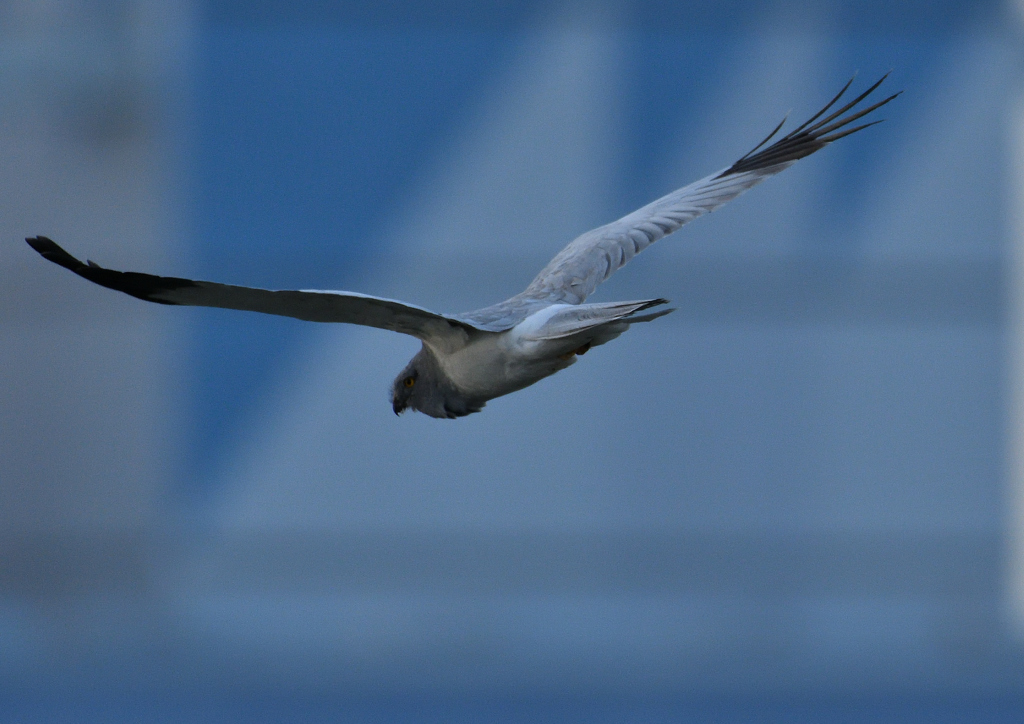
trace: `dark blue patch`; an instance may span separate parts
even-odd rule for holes
[[[478,31],[402,28],[229,27],[211,24],[204,27],[196,73],[193,182],[194,234],[190,268],[196,278],[267,288],[359,288],[365,265],[381,253],[382,233],[419,170],[454,139],[479,93],[515,43],[515,34]],[[313,325],[292,320],[217,310],[197,310],[191,321],[197,357],[190,382],[195,403],[190,422],[191,438],[183,477],[189,490],[198,490],[260,396],[307,341]]]
[[[668,156],[678,153],[677,143],[680,136],[693,139],[694,144],[701,143],[695,132],[704,120],[701,114],[729,71],[727,60],[734,55],[742,36],[718,33],[702,34],[637,33],[630,36],[627,56],[630,61],[629,83],[625,101],[624,160],[619,198],[626,202],[622,207],[609,212],[609,218],[616,218],[646,204],[672,190],[664,187],[663,168],[668,164],[676,165],[678,160]],[[718,167],[725,167],[731,159],[723,159]],[[700,175],[717,169],[704,169],[696,172]],[[680,179],[680,185],[697,179]]]
[[[864,135],[835,144],[826,150],[833,165],[828,184],[819,187],[820,199],[817,208],[817,232],[806,237],[814,244],[803,251],[811,257],[855,262],[862,250],[845,231],[856,228],[877,193],[874,187],[883,166],[913,141],[911,134],[920,132],[920,105],[923,98],[932,98],[931,89],[956,39],[944,34],[913,35],[893,44],[891,37],[855,35],[839,37],[831,46],[830,67],[835,68],[837,75],[843,72],[858,72],[852,91],[856,91],[886,72],[893,71],[879,91],[887,95],[900,90],[904,93],[877,114],[886,120],[877,127],[863,131]]]

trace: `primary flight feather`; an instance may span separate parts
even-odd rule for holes
[[[675,191],[611,223],[582,234],[559,252],[522,293],[494,305],[464,314],[442,315],[404,302],[344,291],[294,290],[277,291],[106,269],[91,262],[83,263],[43,235],[25,239],[41,256],[95,283],[147,301],[171,305],[217,307],[287,316],[309,321],[358,324],[404,333],[422,340],[422,347],[392,385],[392,405],[396,415],[410,408],[438,418],[455,418],[479,411],[491,399],[521,389],[574,363],[579,355],[620,335],[634,323],[651,321],[673,310],[645,311],[668,302],[664,299],[585,304],[598,285],[647,247],[697,217],[710,212],[773,175],[840,138],[879,122],[850,125],[893,99],[899,92],[862,108],[857,107],[885,80],[885,76],[852,100],[828,114],[850,87],[852,79],[826,106],[799,127],[767,146],[780,130],[782,123],[750,152],[729,167]]]

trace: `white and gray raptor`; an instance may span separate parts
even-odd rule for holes
[[[149,301],[165,304],[214,307],[260,312],[318,322],[358,324],[400,332],[421,339],[422,347],[396,379],[392,389],[392,405],[396,415],[411,408],[437,418],[457,418],[481,410],[488,400],[522,389],[574,363],[577,356],[620,335],[633,323],[650,321],[673,310],[645,311],[668,302],[664,299],[585,304],[597,286],[641,251],[693,219],[710,212],[769,177],[836,140],[880,121],[848,126],[896,97],[898,93],[864,108],[856,107],[885,80],[885,76],[858,97],[826,116],[852,83],[852,78],[832,101],[805,123],[765,148],[782,124],[749,153],[729,167],[675,191],[611,223],[582,234],[556,255],[523,292],[495,305],[467,313],[442,315],[407,303],[345,291],[291,290],[276,291],[105,269],[90,261],[82,263],[45,236],[26,239],[41,256],[95,283]]]

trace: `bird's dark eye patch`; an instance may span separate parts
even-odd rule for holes
[[[415,384],[416,380],[415,377],[410,376],[403,379],[403,385],[407,388],[412,388]]]

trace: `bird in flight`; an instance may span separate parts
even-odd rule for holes
[[[45,236],[25,239],[43,257],[94,283],[149,301],[163,304],[214,307],[266,313],[317,322],[358,324],[404,333],[420,339],[423,346],[394,381],[391,392],[392,408],[397,415],[411,408],[436,418],[456,418],[480,411],[489,400],[520,390],[575,363],[580,355],[619,336],[635,323],[649,322],[674,310],[647,311],[668,303],[662,298],[620,302],[584,303],[597,286],[644,249],[694,219],[709,212],[830,143],[881,121],[850,125],[899,96],[899,92],[865,107],[857,107],[886,79],[887,74],[860,95],[828,114],[853,83],[852,78],[826,106],[797,128],[768,145],[785,124],[785,119],[759,144],[731,166],[677,190],[613,222],[582,234],[556,255],[523,292],[491,306],[461,314],[438,314],[409,303],[346,291],[270,290],[107,269],[90,261],[83,263]]]

